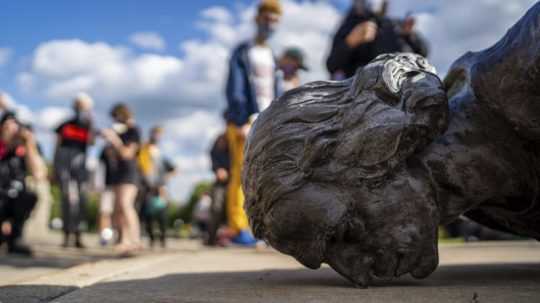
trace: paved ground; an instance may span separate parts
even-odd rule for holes
[[[441,267],[430,278],[420,281],[409,278],[379,284],[368,289],[356,289],[328,268],[315,271],[302,268],[294,260],[268,249],[259,251],[243,249],[204,249],[194,242],[173,242],[168,251],[146,252],[140,257],[129,259],[116,259],[110,252],[92,248],[83,254],[70,250],[67,255],[55,245],[41,245],[39,259],[32,261],[0,257],[0,286],[0,302],[100,302],[327,302],[540,302],[540,244],[533,242],[512,242],[502,243],[441,245]]]

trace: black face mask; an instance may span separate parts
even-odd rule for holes
[[[296,74],[298,70],[298,68],[293,64],[285,64],[281,66],[281,70],[282,70],[284,75],[287,76],[292,76]]]
[[[81,122],[90,122],[92,117],[91,118],[91,114],[92,113],[84,111],[86,112],[77,112],[76,115],[76,119]]]
[[[264,39],[266,40],[271,38],[274,34],[276,30],[275,26],[270,24],[259,24],[257,28],[257,33],[259,37]]]

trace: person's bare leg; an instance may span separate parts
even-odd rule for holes
[[[99,230],[102,231],[105,229],[110,228],[112,228],[112,224],[111,215],[109,214],[100,214],[99,217]]]
[[[138,190],[136,186],[131,184],[124,184],[119,186],[119,190],[118,194],[121,208],[122,208],[123,218],[125,221],[123,225],[125,226],[125,235],[126,241],[124,242],[133,248],[138,248],[140,244],[140,224],[139,219],[134,206],[136,195]]]
[[[116,246],[116,250],[123,251],[127,249],[129,245],[129,231],[127,223],[126,215],[124,210],[122,196],[122,185],[118,185],[114,187],[115,201],[114,207],[115,211],[114,212],[115,220],[121,235],[119,243]]]

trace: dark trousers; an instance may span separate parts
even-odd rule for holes
[[[157,223],[159,228],[159,239],[163,246],[166,240],[166,234],[167,212],[165,208],[157,213],[151,214],[144,214],[144,221],[145,227],[151,243],[155,243],[154,242],[156,238],[154,231],[154,223]]]
[[[6,241],[10,245],[15,244],[22,236],[24,224],[29,217],[37,201],[37,197],[34,193],[26,192],[20,192],[16,198],[0,198],[0,225],[6,221],[11,223],[11,234],[4,239],[0,232],[0,243]]]
[[[84,192],[85,186],[82,182],[78,182],[75,180],[67,178],[68,179],[60,180],[59,185],[61,193],[62,205],[62,210],[63,228],[65,233],[79,233],[81,230],[81,223],[85,218],[86,196]],[[76,191],[76,200],[73,202],[70,194],[71,189]]]
[[[221,183],[217,182],[213,185],[211,193],[212,201],[210,212],[210,219],[207,226],[208,232],[208,237],[206,241],[208,245],[216,245],[217,241],[217,234],[220,226],[226,223],[226,209],[227,183]]]
[[[81,230],[81,222],[85,219],[87,198],[86,195],[86,181],[87,173],[85,165],[86,155],[77,150],[66,148],[60,148],[55,156],[55,166],[56,178],[61,192],[63,228],[65,233],[79,233]]]

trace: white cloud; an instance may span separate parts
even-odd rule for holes
[[[204,18],[212,19],[217,22],[224,23],[231,23],[234,19],[234,18],[229,10],[221,6],[214,6],[204,10],[201,14]]]
[[[7,99],[8,108],[16,113],[19,119],[24,123],[32,124],[35,129],[40,132],[49,132],[58,126],[61,122],[69,117],[72,113],[71,109],[64,107],[52,106],[48,106],[41,109],[34,110],[25,105],[15,101],[13,97],[6,93],[4,94],[6,101]]]
[[[37,121],[41,127],[47,130],[52,130],[59,126],[61,123],[72,115],[72,111],[66,107],[51,106],[42,109],[35,114],[35,121]]]
[[[203,38],[184,41],[178,44],[184,55],[179,56],[133,52],[129,47],[107,43],[76,40],[60,40],[46,41],[37,46],[32,56],[31,66],[17,75],[17,81],[21,90],[52,101],[55,108],[67,104],[78,91],[85,91],[94,97],[99,118],[106,122],[106,113],[112,102],[127,101],[134,109],[139,122],[146,127],[155,123],[165,125],[167,134],[163,145],[167,154],[179,163],[181,174],[173,181],[173,197],[185,198],[194,182],[210,177],[207,153],[213,138],[222,130],[221,112],[225,106],[223,93],[229,55],[232,48],[241,40],[248,39],[253,33],[253,17],[256,9],[253,4],[230,9],[216,5],[202,11],[196,24],[204,33]],[[432,47],[431,60],[443,74],[452,62],[468,50],[478,50],[489,46],[500,38],[509,26],[515,22],[535,0],[514,1],[492,0],[464,1],[405,0],[392,2],[392,15],[402,16],[411,8],[418,17],[418,28],[428,39]],[[278,55],[286,46],[299,46],[305,51],[311,72],[302,76],[304,81],[328,79],[324,64],[332,37],[343,16],[332,3],[346,6],[349,0],[315,1],[301,1],[283,0],[285,13],[280,28],[271,42]],[[151,46],[149,50],[160,50],[159,42]]]
[[[36,134],[36,137],[41,145],[46,156],[50,156],[54,147],[55,137],[52,131],[63,121],[71,115],[71,110],[65,107],[47,106],[40,109],[33,109],[16,101],[9,93],[0,92],[7,104],[9,110],[14,111],[21,122],[32,125]]]
[[[8,62],[11,57],[13,52],[10,48],[0,47],[0,66],[4,65]]]
[[[133,34],[129,38],[130,42],[139,47],[143,49],[159,51],[163,51],[166,47],[166,43],[162,36],[157,33],[153,32],[138,32]]]
[[[35,114],[29,107],[19,103],[15,101],[15,100],[11,95],[6,92],[0,92],[2,99],[7,107],[8,110],[13,111],[17,113],[19,119],[26,123],[32,122],[35,121]]]

